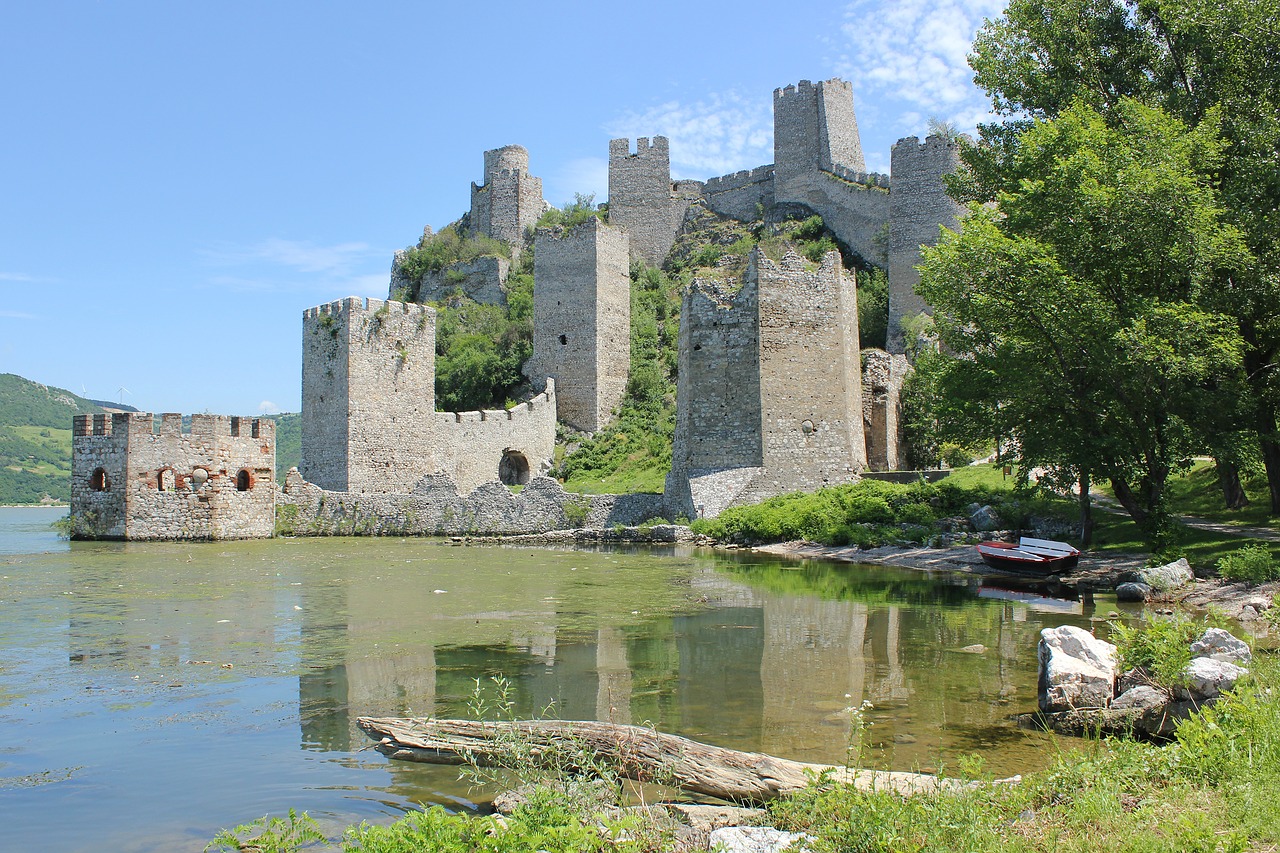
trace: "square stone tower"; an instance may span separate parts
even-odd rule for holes
[[[659,136],[651,139],[643,137],[636,139],[636,153],[631,153],[629,139],[611,139],[609,158],[609,224],[625,229],[630,239],[631,255],[649,265],[660,265],[670,251],[691,202],[701,195],[701,184],[697,182],[672,182],[668,138]]]
[[[435,310],[425,305],[350,297],[303,312],[302,449],[300,472],[309,481],[327,490],[371,493],[409,490],[423,475],[436,470],[431,438],[435,409]]]
[[[535,386],[541,386],[547,377],[555,380],[558,419],[580,430],[595,432],[608,423],[625,390],[630,364],[630,292],[628,235],[594,217],[562,235],[540,230],[536,238],[533,354],[523,370]]]
[[[790,185],[798,180],[807,185],[817,171],[865,173],[865,165],[854,109],[851,83],[838,78],[814,84],[806,80],[774,90],[775,193],[778,201],[790,201],[797,194]]]

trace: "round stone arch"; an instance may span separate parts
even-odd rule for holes
[[[508,448],[504,451],[498,467],[498,478],[505,485],[524,485],[528,483],[531,477],[529,460],[526,455],[521,451]]]

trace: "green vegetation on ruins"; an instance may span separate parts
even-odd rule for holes
[[[485,256],[511,257],[511,249],[506,243],[481,234],[470,234],[462,221],[450,224],[437,233],[424,235],[416,246],[400,255],[398,268],[402,277],[413,283],[413,290],[404,296],[411,301],[417,298],[416,288],[425,274],[439,271],[456,264],[467,263]]]

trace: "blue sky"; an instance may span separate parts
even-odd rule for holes
[[[392,253],[416,240],[425,224],[438,229],[468,209],[470,181],[482,181],[482,151],[508,144],[524,144],[549,202],[560,205],[579,192],[607,197],[607,147],[611,137],[670,136],[674,176],[702,179],[772,162],[772,90],[803,79],[849,78],[869,169],[887,172],[891,143],[906,135],[924,136],[931,115],[970,129],[988,113],[964,60],[975,27],[1004,8],[1000,0],[859,0],[849,3],[575,3],[105,2],[5,3],[0,24],[0,371],[149,410],[238,414],[299,410],[302,309],[348,295],[386,296]]]

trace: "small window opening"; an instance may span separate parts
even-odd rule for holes
[[[559,337],[559,343],[562,345],[567,345],[567,335],[561,334]]]
[[[506,485],[526,485],[530,479],[530,467],[527,458],[520,452],[508,450],[504,453],[499,465],[498,475],[501,482]]]
[[[98,467],[92,473],[90,479],[90,487],[93,491],[104,492],[110,490],[110,481],[105,469]]]
[[[162,492],[174,491],[176,484],[175,474],[172,468],[166,468],[160,470],[157,475],[157,482],[158,490]]]
[[[253,484],[253,478],[251,472],[247,469],[241,469],[238,473],[236,479],[236,487],[238,491],[247,491],[251,489]]]

